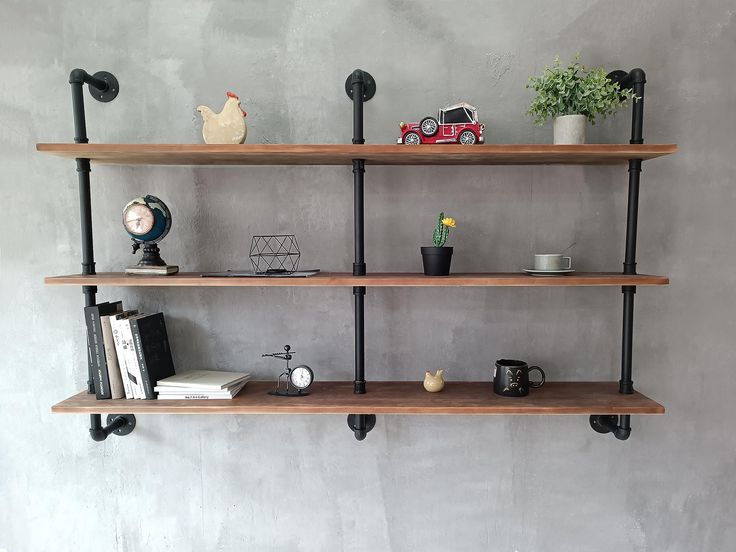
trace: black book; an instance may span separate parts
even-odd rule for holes
[[[112,397],[107,366],[100,317],[106,315],[122,312],[122,301],[111,303],[106,302],[84,308],[85,321],[87,330],[88,362],[91,370],[96,399],[108,399]]]
[[[175,374],[163,313],[158,313],[130,319],[130,324],[134,347],[140,370],[145,399],[156,399],[154,388],[159,380],[169,377]]]

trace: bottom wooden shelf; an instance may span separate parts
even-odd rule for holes
[[[637,392],[630,395],[619,394],[617,382],[547,382],[543,388],[532,390],[526,398],[508,398],[495,395],[490,382],[448,382],[441,393],[427,393],[420,382],[368,382],[368,394],[353,395],[353,383],[342,381],[315,382],[307,397],[277,397],[266,394],[274,387],[274,381],[257,381],[248,383],[245,389],[232,400],[99,400],[86,392],[81,392],[53,406],[53,413],[130,414],[387,414],[484,415],[535,414],[557,415],[610,414],[664,414],[664,406]]]

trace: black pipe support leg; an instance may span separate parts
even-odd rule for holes
[[[91,426],[89,430],[91,438],[97,442],[103,441],[111,434],[122,436],[130,434],[134,429],[136,425],[136,420],[134,414],[114,414],[108,415],[106,421],[108,425],[102,426],[101,421],[101,416],[98,414],[92,414],[90,417]]]
[[[364,236],[365,232],[364,211],[364,189],[365,159],[353,159],[354,201],[354,253],[353,276],[365,276],[367,271],[365,259]],[[374,96],[376,91],[375,79],[365,71],[356,68],[347,78],[345,85],[346,93],[353,103],[353,144],[364,144],[363,127],[363,104]],[[355,310],[355,363],[354,394],[366,394],[365,363],[365,300],[366,288],[362,286],[353,286]],[[359,440],[363,440],[375,423],[375,416],[372,417],[372,425],[367,429],[365,415],[350,415],[347,422]]]
[[[74,142],[85,144],[89,142],[87,134],[83,92],[84,84],[87,84],[90,94],[95,100],[106,103],[115,99],[119,92],[119,83],[114,75],[103,70],[91,75],[82,69],[76,68],[70,72],[69,81],[71,89],[75,135]],[[85,158],[76,158],[79,186],[82,262],[82,275],[95,275],[95,269],[91,207],[90,174],[90,160]],[[131,434],[137,422],[133,414],[116,414],[107,416],[106,425],[102,425],[101,414],[91,414],[89,431],[92,439],[97,442],[104,441],[111,433],[121,436]],[[96,302],[97,286],[83,286],[82,290],[85,298],[85,306],[94,306]],[[93,382],[93,367],[89,362],[88,371],[88,393],[95,393]]]
[[[612,415],[591,415],[589,421],[593,430],[602,434],[612,433],[619,440],[627,440],[631,434],[630,419],[630,415],[624,415],[620,416]]]
[[[629,179],[627,209],[625,252],[623,267],[623,274],[631,275],[636,274],[636,255],[640,178],[642,167],[642,159],[629,159]],[[621,377],[619,381],[619,393],[631,395],[634,391],[632,376],[633,370],[634,307],[635,286],[623,286],[623,313],[622,338]],[[635,97],[632,107],[630,144],[643,144],[643,125],[644,91],[646,80],[645,72],[638,67],[629,71],[614,71],[608,74],[608,78],[622,89],[631,90]],[[590,415],[590,425],[596,432],[604,434],[611,433],[619,440],[627,440],[631,434],[630,414],[618,415]]]
[[[367,435],[376,425],[376,416],[372,414],[348,414],[347,421],[348,427],[352,430],[357,441],[361,441],[365,439]]]

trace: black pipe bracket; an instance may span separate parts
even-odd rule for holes
[[[592,428],[595,431],[602,434],[612,433],[616,439],[622,440],[626,440],[629,438],[631,431],[631,427],[623,427],[619,422],[619,417],[615,415],[591,415],[589,421]]]
[[[373,414],[348,414],[347,421],[348,426],[354,433],[356,440],[361,441],[365,439],[367,435],[376,425],[376,416]]]
[[[91,438],[97,442],[103,442],[109,435],[114,434],[120,436],[124,436],[130,434],[134,429],[136,425],[136,417],[132,414],[109,414],[106,420],[107,426],[102,426],[100,422],[99,415],[92,415],[92,426],[89,430]]]
[[[346,93],[351,100],[353,99],[353,84],[357,82],[363,82],[363,91],[362,98],[364,102],[368,101],[376,94],[376,83],[372,76],[367,72],[362,70],[357,69],[347,77],[345,84],[345,89]]]
[[[90,83],[89,87],[89,91],[93,98],[101,102],[106,103],[115,99],[119,92],[119,84],[115,76],[109,72],[102,71],[94,73],[93,77],[103,81],[108,85],[104,89],[100,89]]]

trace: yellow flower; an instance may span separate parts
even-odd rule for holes
[[[446,217],[441,220],[443,225],[451,228],[455,228],[456,226],[456,221],[454,218],[450,217]]]

